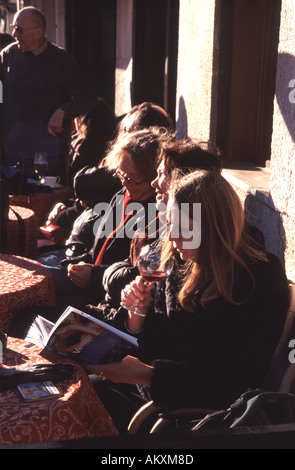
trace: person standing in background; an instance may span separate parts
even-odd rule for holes
[[[3,103],[2,148],[3,163],[13,165],[21,161],[25,166],[25,172],[28,176],[32,169],[34,152],[47,152],[48,160],[48,174],[55,174],[65,177],[66,167],[66,157],[68,153],[70,140],[72,119],[89,111],[97,102],[96,92],[72,56],[64,50],[49,42],[46,37],[46,20],[44,14],[37,8],[30,6],[24,8],[15,14],[11,27],[13,36],[16,42],[8,46],[1,51],[1,78],[3,86]]]

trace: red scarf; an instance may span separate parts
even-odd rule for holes
[[[118,230],[125,225],[128,220],[130,219],[133,214],[133,210],[125,215],[125,211],[128,204],[131,200],[131,198],[125,193],[123,204],[123,207],[121,219],[120,223],[110,235],[106,238],[104,243],[96,259],[95,264],[96,265],[100,265],[102,262],[103,257],[108,246],[111,241],[115,236]]]

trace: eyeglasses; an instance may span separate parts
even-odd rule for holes
[[[29,30],[31,30],[39,28],[41,26],[37,26],[29,28],[23,28],[19,26],[11,24],[10,23],[10,28],[11,28],[13,32],[17,32],[17,33],[22,35],[25,32]]]
[[[117,174],[115,175],[121,179],[121,181],[126,181],[130,184],[136,185],[136,186],[140,185],[146,181],[146,179],[142,180],[143,181],[138,182],[133,179],[129,177],[124,176],[124,174],[118,169],[116,169],[115,173]]]

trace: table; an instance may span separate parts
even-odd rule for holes
[[[70,198],[73,196],[73,192],[71,188],[67,186],[61,186],[61,187],[54,189],[49,193],[37,193],[29,195],[9,195],[9,204],[19,206],[26,207],[34,211],[35,214],[37,227],[39,227],[43,225],[50,211],[56,203]]]
[[[15,206],[10,206],[9,208],[7,228],[7,244],[6,253],[11,254],[24,256],[28,258],[35,258],[37,254],[37,230],[35,214],[32,210],[25,207]]]
[[[84,369],[75,363],[73,376],[55,384],[64,394],[59,398],[42,400],[34,402],[25,402],[22,398],[17,389],[10,389],[0,393],[0,405],[1,409],[0,422],[0,445],[26,444],[39,442],[47,442],[63,440],[88,438],[118,435],[117,430],[104,406],[98,397]],[[3,364],[8,367],[24,364],[36,364],[57,362],[57,360],[51,361],[39,355],[41,351],[39,347],[20,339],[8,338],[7,348],[3,356]],[[68,359],[58,358],[58,362],[71,363]]]
[[[4,254],[0,254],[0,330],[5,332],[9,326],[12,319],[16,311],[26,307],[44,305],[54,306],[56,301],[55,290],[54,285],[50,271],[36,261],[19,256]]]

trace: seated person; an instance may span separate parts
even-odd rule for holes
[[[102,203],[95,206],[94,211],[97,215],[93,228],[95,235],[90,249],[88,244],[79,243],[78,254],[72,250],[75,244],[65,245],[65,255],[63,259],[58,258],[56,266],[47,265],[45,260],[39,257],[39,261],[51,270],[55,284],[58,300],[74,306],[74,299],[73,295],[77,295],[78,307],[84,306],[84,302],[91,292],[95,299],[98,295],[103,296],[103,290],[99,291],[103,273],[107,266],[127,257],[129,253],[131,237],[124,235],[124,231],[133,224],[147,224],[149,203],[155,206],[155,193],[150,183],[156,176],[156,163],[160,142],[166,138],[171,138],[170,134],[164,135],[156,129],[152,130],[144,130],[124,135],[121,139],[115,141],[106,159],[107,166],[121,181],[123,188],[113,198],[109,204]],[[125,217],[128,213],[128,206],[134,202],[141,203],[141,210],[137,213],[133,207],[129,214],[129,220]],[[122,215],[124,220],[121,225]],[[68,255],[68,250],[73,252]]]
[[[85,115],[75,118],[75,125],[76,131],[72,137],[70,156],[70,172],[72,181],[77,173],[86,166],[91,167],[98,166],[105,156],[108,144],[114,139],[116,128],[116,116],[111,108],[104,99],[98,97],[96,106],[89,111]]]
[[[94,118],[97,113],[95,110],[86,115],[82,122],[83,135],[85,133],[85,142],[81,143],[82,136],[78,136],[78,147],[80,154],[83,146],[83,154],[75,157],[74,150],[72,150],[72,160],[81,162],[82,156],[86,166],[75,173],[74,180],[74,190],[79,193],[80,200],[93,200],[94,194],[89,195],[94,183],[96,186],[95,196],[96,202],[109,201],[119,189],[115,184],[114,180],[108,170],[103,164],[103,157],[107,151],[104,145],[105,150],[104,154],[97,152],[97,163],[93,163],[94,167],[90,165],[89,161],[93,156],[93,148],[91,149],[92,157],[83,155],[90,151],[90,143],[93,147],[93,135],[92,129],[97,128],[97,124]],[[150,102],[145,102],[135,106],[120,120],[117,131],[116,139],[120,139],[122,135],[151,127],[160,127],[172,131],[175,129],[171,118],[167,112],[162,108]],[[75,206],[72,201],[63,201],[56,204],[50,213],[48,219],[48,223],[52,223],[62,227],[71,225],[74,219],[80,213],[75,214]],[[76,119],[76,127],[82,131]],[[109,137],[108,133],[105,137]],[[79,203],[77,208],[79,211]],[[101,149],[101,143],[99,148]]]
[[[209,143],[201,142],[196,143],[193,139],[187,138],[188,139],[164,141],[162,145],[157,164],[157,178],[150,184],[155,188],[156,196],[156,205],[163,223],[166,221],[166,207],[168,199],[168,190],[172,172],[175,169],[181,169],[184,174],[199,169],[205,169],[213,171],[221,172],[222,162],[219,150]],[[103,279],[104,287],[106,294],[104,302],[100,303],[98,310],[101,308],[118,308],[121,300],[120,296],[121,290],[139,274],[136,264],[136,257],[140,250],[141,246],[149,242],[147,238],[137,238],[136,235],[131,244],[131,250],[129,258],[123,261],[115,263],[105,270]],[[158,239],[166,235],[163,230],[161,234],[156,234]]]
[[[198,143],[189,138],[178,141],[164,141],[161,150],[158,161],[157,178],[151,183],[156,192],[156,205],[163,222],[166,220],[166,207],[168,199],[168,192],[172,171],[180,168],[183,174],[199,169],[221,172],[222,166],[221,156],[219,150],[210,143],[200,142]],[[115,263],[106,269],[103,278],[103,282],[105,293],[105,299],[97,306],[88,306],[89,310],[100,312],[102,309],[105,313],[114,308],[118,308],[121,300],[120,294],[125,285],[131,282],[139,273],[136,263],[136,258],[142,246],[150,242],[147,238],[137,238],[136,235],[132,241],[130,255],[128,259]],[[249,238],[254,245],[258,244],[262,249],[264,246],[264,237],[260,230],[255,227],[250,225],[245,220],[245,226],[247,230]],[[157,234],[160,239],[166,235],[163,229],[161,234]],[[158,243],[152,239],[151,243]]]
[[[55,286],[58,307],[45,309],[28,309],[17,313],[14,317],[9,333],[12,336],[23,338],[36,315],[40,314],[51,321],[55,321],[62,310],[70,305],[84,310],[86,303],[96,303],[104,297],[104,291],[102,285],[102,277],[105,270],[109,265],[126,258],[130,251],[130,244],[136,227],[145,227],[148,223],[150,209],[155,215],[155,192],[151,185],[156,175],[156,163],[161,141],[174,138],[174,135],[164,134],[155,128],[148,130],[142,130],[124,135],[119,141],[115,141],[106,159],[106,163],[111,171],[120,179],[122,188],[113,198],[110,203],[103,203],[98,207],[87,209],[80,215],[82,222],[84,214],[87,222],[87,229],[84,234],[84,224],[77,226],[77,234],[73,233],[63,249],[57,252],[48,254],[37,259],[51,272]]]
[[[118,135],[125,134],[136,130],[140,130],[145,129],[151,127],[158,127],[166,129],[169,131],[174,131],[174,125],[172,120],[168,113],[164,109],[157,105],[153,103],[149,102],[143,102],[142,104],[136,105],[124,116],[119,125],[118,131]]]
[[[97,97],[96,104],[92,109],[82,116],[75,117],[75,130],[72,135],[70,151],[69,152],[69,170],[70,186],[74,188],[75,198],[59,202],[53,207],[48,216],[47,224],[51,223],[68,230],[72,228],[74,220],[81,214],[82,210],[80,200],[87,200],[88,192],[85,196],[83,193],[83,185],[77,183],[77,179],[78,175],[87,175],[86,169],[98,166],[104,157],[109,143],[115,138],[116,124],[116,118],[114,113],[104,99]],[[109,174],[108,184],[104,186],[104,181],[100,181],[102,191],[101,198],[106,197],[102,190],[106,191],[106,186],[110,194],[109,200],[117,190],[116,187],[112,188]],[[92,186],[92,181],[89,177],[90,183],[87,181],[87,187]],[[93,201],[93,197],[89,199]]]
[[[175,268],[168,278],[153,285],[145,285],[140,275],[122,291],[122,300],[127,309],[121,307],[114,319],[114,325],[138,337],[139,349],[137,357],[127,356],[120,362],[87,366],[88,371],[106,379],[95,384],[96,391],[104,402],[118,428],[123,431],[139,404],[141,395],[143,401],[152,399],[156,405],[167,408],[185,407],[226,408],[249,388],[260,388],[267,373],[277,344],[282,332],[289,303],[289,292],[288,283],[283,267],[277,258],[249,242],[244,220],[244,211],[238,196],[231,186],[219,173],[199,170],[177,179],[171,183],[168,210],[169,233],[162,250],[163,262],[175,256]],[[201,204],[201,220],[194,218],[194,204]],[[200,246],[194,242],[199,229],[202,233]],[[184,218],[189,224],[189,230],[183,231]],[[181,268],[176,264],[179,256],[182,262]],[[138,390],[144,390],[144,395],[138,394]]]
[[[62,201],[56,204],[49,214],[44,229],[52,226],[52,224],[62,229],[66,235],[65,240],[70,236],[72,231],[76,232],[75,227],[80,226],[80,216],[84,213],[85,207],[89,207],[93,208],[97,203],[103,201],[108,203],[111,199],[122,187],[119,179],[113,177],[112,172],[106,172],[107,176],[103,178],[98,168],[92,167],[90,168],[86,167],[79,172],[74,179],[74,190],[75,200]],[[44,261],[44,255],[42,257]]]

